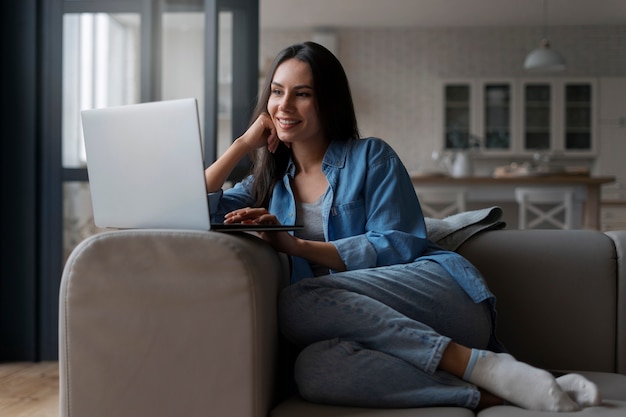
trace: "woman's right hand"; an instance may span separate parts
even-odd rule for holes
[[[220,189],[238,162],[248,153],[253,150],[266,146],[271,153],[275,152],[279,145],[280,141],[276,134],[276,129],[269,114],[263,112],[251,125],[243,135],[236,139],[223,155],[218,158],[214,163],[205,170],[205,177],[207,192],[214,192]]]
[[[266,146],[270,152],[274,153],[278,147],[280,141],[276,133],[276,129],[270,116],[264,111],[240,138],[250,149],[257,149]]]

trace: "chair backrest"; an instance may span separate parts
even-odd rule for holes
[[[454,214],[466,211],[467,190],[463,188],[426,188],[416,187],[415,190],[418,196],[424,217],[428,217],[441,219]]]
[[[515,189],[515,197],[518,204],[519,216],[519,229],[542,228],[549,224],[560,229],[573,229],[573,223],[574,197],[575,190],[571,187],[519,187]]]

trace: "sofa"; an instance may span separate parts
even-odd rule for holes
[[[395,417],[474,416],[473,410],[455,407],[388,409],[339,407],[309,403],[288,391],[287,348],[277,329],[276,306],[278,292],[288,283],[289,261],[253,234],[173,230],[120,230],[97,234],[83,241],[72,253],[65,266],[60,290],[60,417],[170,417],[175,416],[270,417]],[[492,227],[467,236],[455,249],[470,260],[483,273],[498,300],[498,336],[516,358],[554,372],[575,371],[585,375],[599,385],[604,403],[572,414],[579,416],[626,416],[626,231],[606,232],[583,230],[496,230]],[[508,405],[487,408],[477,414],[481,417],[547,415]]]

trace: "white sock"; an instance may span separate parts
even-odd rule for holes
[[[548,372],[518,361],[511,355],[473,349],[470,360],[463,378],[468,381],[514,404],[526,409],[540,411],[576,411],[581,408],[560,387],[553,376]]]
[[[596,385],[579,374],[568,374],[557,378],[556,380],[560,387],[574,400],[582,407],[595,406],[600,405],[601,399],[599,391]]]

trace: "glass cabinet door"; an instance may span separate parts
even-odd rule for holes
[[[536,84],[526,84],[524,87],[524,122],[523,126],[524,130],[524,150],[548,150],[551,146],[551,134],[552,130],[551,107],[551,85],[546,83],[538,83]]]
[[[509,149],[511,144],[511,86],[508,84],[485,84],[484,89],[484,149]]]
[[[564,128],[565,150],[591,150],[592,146],[592,88],[590,84],[586,83],[578,83],[574,84],[566,84],[564,89],[565,99],[565,124]]]
[[[444,127],[445,149],[469,148],[471,111],[471,92],[469,84],[451,84],[444,87]]]
[[[520,154],[525,157],[537,153],[546,153],[563,155],[592,156],[595,149],[594,143],[596,111],[595,80],[587,78],[573,78],[567,79],[543,78],[539,79],[497,79],[452,80],[445,82],[441,90],[443,94],[442,140],[444,150],[474,148],[492,156]]]

